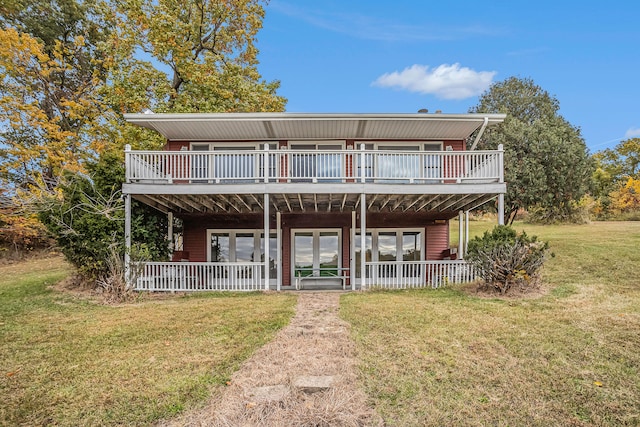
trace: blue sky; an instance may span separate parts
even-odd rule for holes
[[[559,100],[561,114],[574,125],[579,127],[591,152],[614,146],[622,139],[640,136],[640,1],[591,1],[463,1],[295,0],[272,0],[266,8],[264,27],[258,35],[259,69],[265,80],[281,80],[280,94],[288,98],[287,112],[415,112],[420,108],[447,113],[463,113],[476,104],[479,96],[492,82],[501,81],[511,76],[528,77]]]

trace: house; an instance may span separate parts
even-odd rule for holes
[[[473,270],[464,260],[469,211],[493,199],[498,199],[499,222],[503,224],[504,184],[502,147],[495,151],[476,151],[476,143],[487,127],[503,122],[505,114],[357,114],[215,113],[211,114],[125,114],[127,122],[157,131],[168,140],[163,151],[126,151],[126,183],[122,186],[125,199],[127,248],[131,248],[131,197],[157,209],[182,222],[180,235],[169,228],[169,240],[176,243],[171,262],[127,262],[131,285],[140,290],[223,290],[292,289],[304,287],[363,289],[371,288],[436,287],[448,282],[473,280]],[[449,247],[449,220],[460,218],[460,236],[457,252]]]

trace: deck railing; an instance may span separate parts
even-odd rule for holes
[[[365,263],[368,287],[391,289],[422,288],[426,287],[437,288],[448,284],[473,282],[476,278],[474,267],[463,260],[441,261],[414,261],[370,262]]]
[[[139,262],[132,264],[131,269],[134,289],[141,291],[253,291],[264,289],[263,272],[264,264],[252,262],[240,263],[182,262]],[[364,289],[377,288],[392,289],[423,288],[427,287],[438,288],[449,284],[470,282],[476,279],[475,273],[472,266],[463,260],[445,261],[438,261],[367,262],[365,266],[367,279]],[[343,280],[348,276],[346,268],[343,276],[334,276]]]
[[[126,182],[181,183],[214,183],[227,184],[266,182],[366,182],[389,183],[419,183],[503,182],[503,151],[435,151],[353,150],[265,150],[249,151],[126,151]]]
[[[133,281],[135,290],[152,291],[252,291],[264,289],[262,277],[263,263],[250,262],[242,263],[175,262],[141,262],[132,264]]]

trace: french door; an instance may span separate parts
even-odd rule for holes
[[[292,237],[292,277],[318,276],[322,277],[341,276],[341,230],[337,229],[324,229],[322,230],[293,230]]]

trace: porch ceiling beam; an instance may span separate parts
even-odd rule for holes
[[[393,211],[394,211],[399,207],[400,207],[405,200],[405,198],[401,197],[399,197],[396,202],[391,209]]]
[[[454,197],[456,196],[455,194],[451,194],[443,200],[439,201],[436,205],[431,208],[432,210],[436,210],[437,209],[441,206],[446,203]],[[441,210],[442,212],[442,209]]]
[[[403,209],[403,213],[407,211],[421,200],[425,198],[427,196],[425,195],[424,194],[417,197],[407,206]]]
[[[261,201],[254,195],[256,194],[251,194],[250,196],[259,207],[262,211],[263,208],[263,205]],[[275,207],[275,204],[274,205]]]
[[[203,207],[202,203],[192,200],[192,196],[188,196],[183,199],[185,203],[198,212],[202,212],[205,211],[201,208]]]
[[[203,204],[210,210],[215,212],[216,211],[222,210],[223,212],[227,212],[227,209],[221,204],[212,198],[202,197],[200,201]]]
[[[435,195],[431,197],[427,200],[427,201],[423,203],[417,208],[416,207],[416,211],[420,211],[421,210],[428,205],[434,201],[439,197],[439,195]]]
[[[237,194],[236,197],[246,209],[250,212],[254,211],[253,210],[252,208],[245,200],[241,195]]]
[[[227,205],[231,207],[238,213],[242,212],[241,211],[234,203],[224,195],[220,194],[218,196],[223,200],[224,200]]]
[[[285,202],[287,206],[289,212],[292,212],[292,209],[287,195],[283,193],[282,195]]]
[[[313,196],[315,211],[316,212],[318,212],[318,208],[317,195],[318,194],[314,193]]]
[[[448,209],[452,207],[453,206],[464,205],[462,202],[467,199],[473,195],[467,195],[463,197],[455,199],[451,202],[441,208],[443,211]],[[458,211],[459,208],[454,209]]]
[[[340,210],[341,212],[345,210],[344,209],[347,197],[347,193],[346,192],[343,196],[341,205]]]
[[[176,197],[170,198],[169,196],[165,195],[156,195],[155,199],[160,200],[164,200],[165,202],[166,203],[171,204],[178,207],[186,212],[192,213],[193,211],[191,207],[185,203],[180,199]]]
[[[299,193],[297,194],[300,207],[303,213],[305,210],[303,202],[301,195],[301,193]]]
[[[387,196],[380,207],[379,209],[381,212],[383,208],[388,204],[391,199],[392,195],[387,195]],[[391,209],[394,210],[395,208],[395,207]]]
[[[333,198],[331,194],[329,196],[327,212],[331,212],[332,204],[332,200]]]
[[[169,213],[167,212],[171,211],[170,207],[152,198],[142,195],[137,195],[133,198],[159,211],[165,213]]]
[[[372,199],[369,203],[367,209],[368,210],[370,210],[373,205],[375,202],[378,196],[378,194],[374,194]]]
[[[477,195],[478,197],[472,199],[459,208],[462,210],[466,211],[474,209],[487,202],[495,198],[497,196],[493,194],[486,194],[484,195]]]

